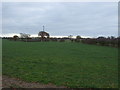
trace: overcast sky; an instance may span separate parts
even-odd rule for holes
[[[77,36],[75,35],[86,36],[94,37],[103,36],[118,36],[118,3],[116,2],[71,2],[72,3],[68,2],[39,2],[35,3],[31,2],[4,2],[2,5],[2,30],[2,34],[5,35],[11,34],[12,35],[14,33],[22,33],[35,34],[37,35],[39,31],[42,31],[42,27],[44,24],[45,28],[45,31],[50,33],[50,35],[55,36],[66,36],[70,35]]]

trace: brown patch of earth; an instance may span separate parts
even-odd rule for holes
[[[23,81],[17,78],[13,78],[6,76],[3,75],[2,78],[2,87],[5,88],[68,88],[64,86],[58,86],[51,84],[45,84],[37,83],[31,82],[33,83]]]

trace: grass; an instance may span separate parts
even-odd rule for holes
[[[2,63],[3,67],[3,75],[7,75],[12,77],[16,77],[29,82],[36,82],[45,83],[43,84],[51,83],[59,86],[61,85],[66,86],[72,88],[80,87],[81,88],[117,88],[118,86],[118,52],[117,48],[108,47],[102,46],[89,45],[80,43],[60,42],[17,42],[13,41],[3,40],[3,46],[2,55],[3,59]]]

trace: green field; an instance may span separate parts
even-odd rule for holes
[[[24,42],[3,40],[3,44],[2,42],[3,48],[2,53],[3,61],[2,59],[3,71],[3,75],[7,75],[7,76],[19,78],[22,80],[29,82],[39,82],[44,84],[51,83],[56,85],[59,86],[75,87],[92,88],[117,88],[118,86],[118,49],[116,48],[101,46],[89,45],[80,43],[64,42]]]

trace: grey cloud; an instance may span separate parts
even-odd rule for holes
[[[97,36],[101,34],[101,35],[110,36],[108,35],[116,36],[117,34],[117,7],[117,3],[64,3],[55,3],[49,2],[51,3],[3,3],[3,33],[18,33],[22,32],[24,33],[37,34],[41,29],[42,31],[42,25],[46,25],[45,30],[47,31],[52,35],[62,35],[60,36],[68,35],[70,34],[75,35],[92,36],[92,37]]]

